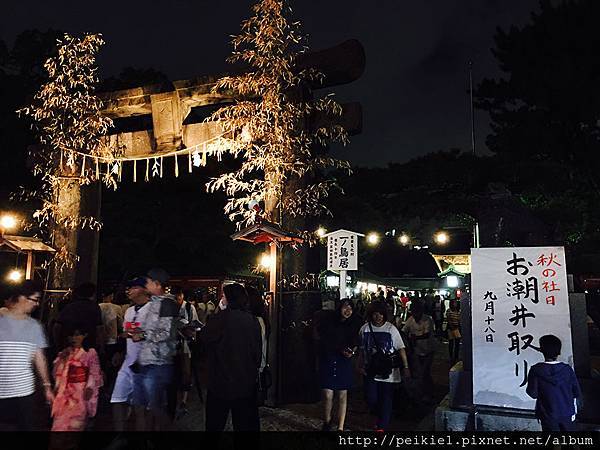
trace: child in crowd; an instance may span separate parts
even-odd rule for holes
[[[545,361],[534,365],[530,370],[528,375],[527,394],[536,400],[535,412],[543,431],[576,431],[575,418],[576,410],[575,399],[581,396],[581,391],[573,369],[567,364],[556,360],[561,352],[561,342],[559,338],[553,335],[544,335],[539,340],[540,350],[543,354]]]
[[[54,373],[56,388],[56,396],[52,408],[53,425],[51,431],[84,431],[89,418],[93,418],[96,414],[99,389],[103,383],[103,379],[98,356],[94,349],[88,347],[86,334],[77,329],[73,329],[68,336],[70,345],[58,355],[54,362]]]

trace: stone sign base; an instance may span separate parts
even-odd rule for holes
[[[435,413],[435,431],[463,431],[467,430],[490,431],[541,431],[541,428],[533,412],[489,407],[478,407],[474,410],[469,404],[469,392],[471,373],[460,371],[460,367],[455,366],[450,373],[450,392],[437,407]],[[582,399],[579,403],[580,409],[578,416],[578,430],[583,431],[600,431],[600,402],[596,401],[600,396],[600,380],[592,378],[579,379],[582,392]]]
[[[471,431],[475,430],[480,431],[541,431],[541,427],[532,412],[523,414],[508,412],[499,408],[479,408],[474,412],[467,409],[450,407],[450,395],[448,395],[442,401],[435,410],[435,431]]]
[[[463,363],[459,362],[449,370],[449,393],[438,406],[435,413],[435,431],[460,431],[476,429],[482,431],[542,431],[536,419],[533,412],[520,410],[480,406],[474,409],[472,405],[472,373],[463,369]],[[600,430],[600,403],[596,400],[600,398],[600,376],[594,372],[590,378],[578,378],[582,392],[582,396],[578,403],[578,425],[580,430]]]

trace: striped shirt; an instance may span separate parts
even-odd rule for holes
[[[5,315],[0,317],[0,399],[22,397],[33,394],[35,390],[35,377],[33,367],[34,356],[38,349],[47,347],[47,343],[42,326],[39,322],[29,317],[21,320]]]
[[[447,310],[447,320],[448,328],[451,329],[455,329],[459,328],[461,320],[461,315],[460,311]]]

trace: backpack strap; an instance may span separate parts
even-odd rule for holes
[[[371,334],[371,338],[372,338],[376,348],[378,352],[383,353],[384,353],[380,347],[375,337],[371,322],[369,322],[368,321]]]

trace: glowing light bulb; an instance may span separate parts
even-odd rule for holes
[[[15,283],[22,281],[23,276],[22,272],[16,269],[11,271],[10,271],[7,277],[8,281]]]
[[[447,233],[445,232],[438,232],[435,236],[435,241],[439,244],[443,245],[449,242],[449,237]]]
[[[367,234],[367,240],[368,244],[372,245],[376,245],[378,244],[380,240],[380,236],[376,233],[374,232]]]
[[[9,230],[14,229],[17,225],[17,220],[15,216],[8,214],[4,214],[0,219],[0,227],[5,230]]]
[[[263,254],[260,259],[260,263],[259,261],[260,266],[261,266],[266,269],[270,269],[272,265],[272,260],[271,256],[267,254]]]

